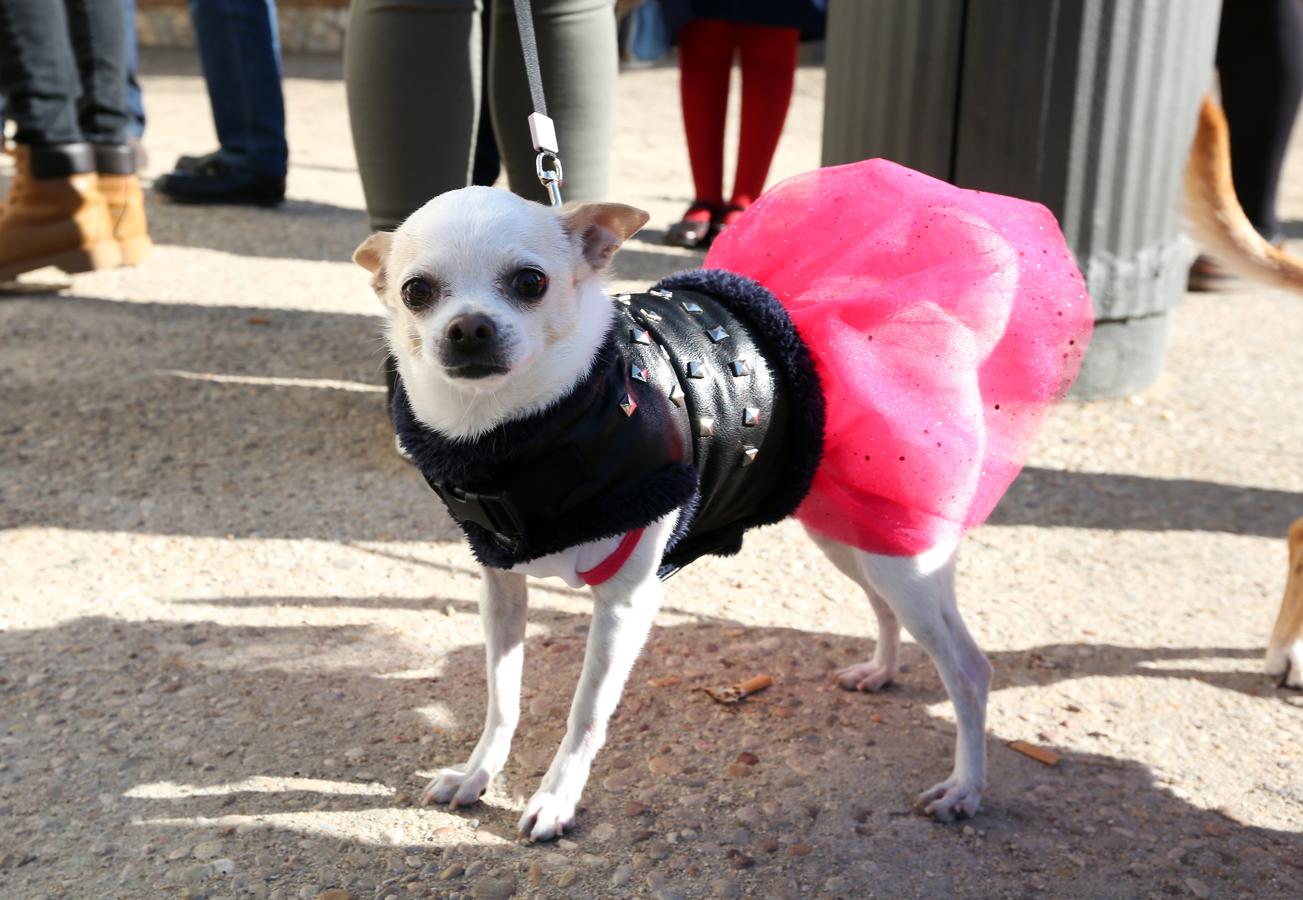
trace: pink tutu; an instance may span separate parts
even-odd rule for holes
[[[765,194],[713,244],[703,267],[726,269],[759,281],[780,299],[813,353],[827,404],[824,454],[810,491],[796,515],[806,526],[835,539],[878,554],[915,554],[984,522],[1017,473],[1049,405],[1063,396],[1076,374],[1091,332],[1094,313],[1084,283],[1051,212],[1034,202],[961,189],[887,161],[872,160],[791,177]]]

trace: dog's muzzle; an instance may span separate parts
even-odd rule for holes
[[[509,368],[503,356],[497,328],[490,317],[476,312],[455,317],[446,326],[439,345],[440,362],[453,378],[477,379],[507,372]]]

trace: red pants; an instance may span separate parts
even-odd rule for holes
[[[723,207],[723,142],[732,58],[740,52],[742,76],[742,99],[738,161],[730,204],[745,208],[761,193],[781,133],[794,83],[799,35],[797,29],[737,24],[720,20],[696,19],[679,31],[680,86],[686,136],[697,200],[718,207]]]

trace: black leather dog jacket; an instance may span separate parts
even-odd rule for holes
[[[736,554],[746,528],[778,522],[792,513],[810,488],[822,446],[824,403],[811,356],[781,304],[758,283],[721,270],[692,270],[670,277],[645,294],[616,295],[617,317],[589,372],[570,393],[543,412],[506,423],[472,440],[451,440],[417,422],[400,383],[391,409],[398,439],[466,535],[479,562],[506,569],[564,549],[644,527],[679,507],[682,511],[661,563],[662,579],[703,554]]]

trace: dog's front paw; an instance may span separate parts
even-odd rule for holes
[[[967,780],[954,777],[938,784],[919,795],[915,803],[915,809],[924,814],[933,816],[941,822],[953,822],[957,819],[970,817],[976,814],[980,805],[983,785]]]
[[[422,804],[447,803],[454,809],[476,803],[486,790],[494,774],[482,767],[476,767],[472,771],[468,764],[442,769],[423,791]]]
[[[1303,690],[1303,638],[1288,644],[1271,647],[1266,654],[1265,666],[1267,673],[1277,678],[1281,686]]]
[[[871,661],[854,665],[841,670],[836,677],[837,682],[844,690],[878,691],[893,681],[898,673],[895,666],[888,666],[875,661]]]
[[[548,791],[540,790],[531,797],[518,824],[519,835],[532,841],[542,841],[551,840],[561,836],[574,827],[576,803]]]

